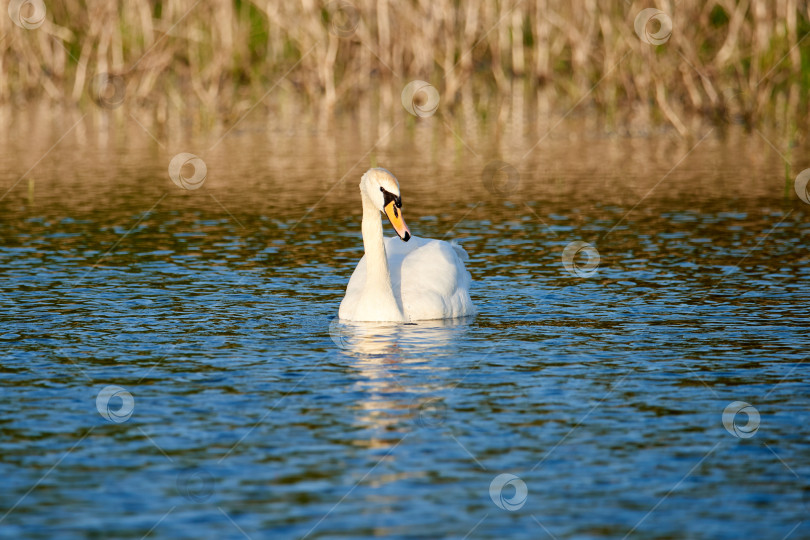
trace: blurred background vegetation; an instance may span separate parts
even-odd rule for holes
[[[37,22],[36,3],[15,0],[23,18],[37,28],[22,28],[4,13],[0,20],[0,103],[16,106],[37,102],[90,106],[93,99],[109,108],[132,107],[151,110],[158,120],[174,114],[230,119],[248,112],[272,92],[271,102],[292,100],[324,117],[352,110],[362,101],[372,101],[383,110],[401,107],[400,93],[409,80],[428,80],[441,94],[442,114],[451,114],[460,107],[482,117],[498,113],[500,105],[518,95],[550,110],[565,112],[574,106],[597,111],[611,122],[671,126],[685,136],[692,121],[774,127],[791,131],[807,125],[810,78],[810,3],[802,0],[693,0],[633,2],[622,0],[402,0],[300,0],[65,0],[45,3],[44,20]],[[642,9],[656,7],[671,18],[672,31],[659,46],[643,42],[633,24]],[[660,21],[652,20],[645,32],[661,35]]]

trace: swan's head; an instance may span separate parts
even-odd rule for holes
[[[391,172],[383,168],[371,168],[362,176],[360,186],[361,191],[374,205],[378,210],[386,215],[400,238],[406,242],[410,239],[411,235],[402,215],[401,209],[402,205],[398,181]]]

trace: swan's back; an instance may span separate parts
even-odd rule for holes
[[[392,291],[407,321],[456,318],[474,315],[476,311],[469,295],[471,277],[463,262],[469,258],[466,252],[460,245],[439,240],[411,237],[407,243],[396,237],[383,239],[390,273]],[[365,286],[367,269],[366,258],[364,254],[352,275],[339,311],[339,318],[351,319]]]
[[[409,320],[424,320],[452,318],[474,315],[475,310],[469,295],[471,277],[463,262],[469,258],[466,252],[460,245],[437,240],[413,237],[406,243],[395,237],[385,239],[385,246],[394,296],[400,300],[404,315]]]

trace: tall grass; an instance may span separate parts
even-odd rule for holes
[[[400,91],[412,79],[426,80],[439,89],[445,114],[462,102],[486,115],[492,103],[518,93],[536,97],[541,106],[566,110],[574,105],[595,108],[611,118],[621,117],[645,125],[664,120],[685,135],[693,118],[753,125],[807,126],[810,62],[810,3],[804,0],[683,0],[636,2],[621,0],[403,0],[300,1],[256,0],[63,0],[48,3],[45,23],[37,29],[18,28],[4,12],[0,18],[0,102],[23,103],[35,100],[83,104],[108,99],[109,87],[92,94],[101,74],[122,78],[123,106],[151,107],[158,118],[170,113],[238,117],[262,100],[297,99],[326,116],[337,110],[350,110],[362,99],[378,100],[383,108],[399,107]],[[638,12],[654,6],[672,17],[672,38],[658,46],[643,43],[633,28]]]

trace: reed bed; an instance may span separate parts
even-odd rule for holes
[[[565,112],[575,106],[643,124],[669,123],[685,136],[693,119],[749,125],[780,125],[795,129],[808,125],[808,89],[810,82],[810,3],[803,0],[689,0],[646,2],[615,0],[571,2],[560,0],[355,0],[282,2],[278,0],[64,0],[45,4],[44,20],[37,22],[36,4],[22,2],[22,21],[31,20],[36,28],[21,28],[7,15],[0,18],[0,103],[22,104],[44,100],[55,103],[150,108],[158,118],[173,114],[236,118],[258,105],[295,100],[327,117],[337,111],[351,111],[361,100],[373,100],[388,109],[400,107],[400,91],[413,79],[428,81],[441,93],[442,113],[452,115],[455,107],[469,107],[483,115],[497,113],[497,104],[519,93],[545,108]],[[646,43],[637,31],[636,18],[644,8],[659,8],[671,22],[671,37],[659,18],[642,27],[647,36],[659,36],[659,44]]]

